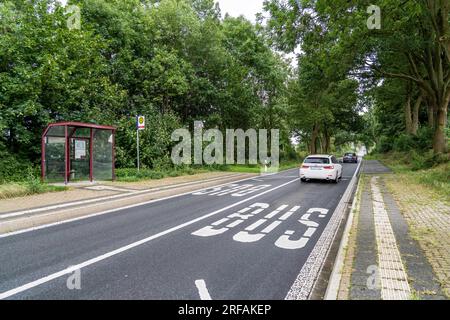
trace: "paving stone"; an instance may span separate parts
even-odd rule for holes
[[[401,175],[383,175],[376,181],[381,194],[375,197],[370,189],[369,176],[363,176],[364,187],[361,193],[359,208],[354,225],[352,240],[350,250],[353,261],[346,258],[345,275],[346,297],[354,300],[403,299],[444,300],[450,298],[450,207],[447,202],[442,200],[428,188],[416,183],[407,183],[401,180]],[[370,290],[368,286],[371,275],[368,271],[369,266],[379,266],[380,285],[383,289]],[[363,173],[389,173],[379,162],[368,162],[363,165]],[[374,215],[374,210],[379,213]],[[352,262],[351,268],[348,261]]]
[[[368,278],[372,275],[368,273],[369,267],[378,265],[375,237],[375,230],[373,216],[373,212],[371,204],[371,196],[367,184],[362,191],[360,209],[358,220],[358,229],[356,239],[357,245],[355,249],[355,255],[350,282],[351,286],[349,294],[349,298],[353,300],[381,300],[381,295],[380,290],[369,290],[367,284]]]
[[[379,161],[375,160],[364,160],[361,170],[362,173],[367,174],[375,174],[392,173],[392,170],[381,164]]]
[[[396,202],[392,196],[387,190],[384,183],[382,183],[383,195],[389,216],[401,255],[406,268],[411,287],[419,294],[420,298],[433,299],[440,299],[444,296],[439,283],[434,273],[432,268],[418,242],[411,238],[408,223],[402,215]]]
[[[380,290],[372,290],[367,288],[367,286],[352,286],[350,290],[350,299],[353,300],[379,300],[381,299],[381,295]]]

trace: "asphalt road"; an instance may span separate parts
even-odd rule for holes
[[[357,164],[344,164],[343,180],[338,184],[322,182],[299,183],[297,170],[290,170],[275,175],[259,177],[216,189],[212,188],[200,193],[185,195],[107,214],[0,238],[0,298],[9,299],[240,299],[285,299],[305,262],[323,232],[357,168]]]

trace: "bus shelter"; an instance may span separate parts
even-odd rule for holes
[[[87,123],[73,122],[61,122],[49,124],[44,131],[42,135],[42,148],[41,171],[43,180],[51,182],[63,182],[67,183],[76,181],[115,180],[115,134],[116,128],[111,126],[105,126]]]

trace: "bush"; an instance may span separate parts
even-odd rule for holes
[[[448,162],[448,156],[446,155],[438,154],[434,154],[433,151],[429,151],[421,154],[414,151],[413,150],[410,154],[411,164],[411,168],[414,172],[415,171],[432,168],[441,164],[444,163]]]
[[[431,145],[432,145],[433,135],[433,129],[432,129],[428,127],[422,127],[418,130],[416,138],[414,136],[415,146],[416,148],[420,150],[425,150],[430,149]]]
[[[417,145],[412,135],[405,134],[401,134],[396,138],[394,140],[393,145],[393,149],[394,151],[403,152],[407,152],[411,150],[416,149]]]
[[[411,135],[403,133],[396,137],[392,137],[384,136],[381,137],[378,145],[377,152],[382,153],[386,153],[391,151],[402,152],[409,152],[413,150],[421,151],[425,151],[429,150],[432,144],[433,132],[431,128],[425,127],[421,127],[418,131],[416,136]]]
[[[28,167],[27,172],[27,177],[26,184],[28,191],[30,194],[41,193],[46,189],[44,184],[42,183],[40,178],[36,175],[32,167]]]
[[[377,153],[386,153],[392,150],[394,142],[392,137],[382,136],[381,135],[377,148]]]
[[[21,182],[26,180],[27,175],[30,170],[34,172],[34,173],[38,173],[39,169],[38,167],[33,168],[32,164],[28,160],[20,159],[4,150],[0,150],[0,183],[13,182]]]

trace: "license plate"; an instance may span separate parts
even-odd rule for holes
[[[323,168],[319,167],[313,167],[310,169],[315,170],[320,170]]]

